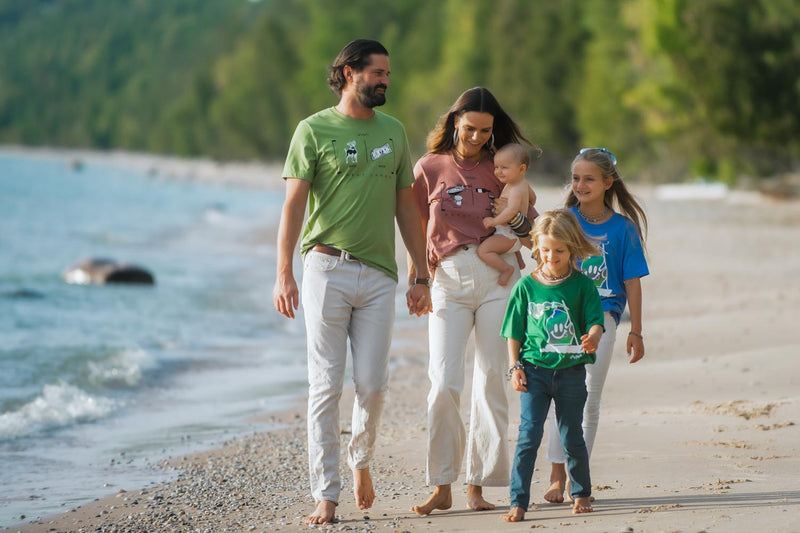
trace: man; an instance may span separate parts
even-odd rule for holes
[[[283,172],[286,183],[286,196],[278,232],[276,281],[273,293],[276,310],[292,319],[300,301],[292,266],[294,249],[301,231],[307,203],[309,211],[300,249],[304,259],[302,293],[307,339],[309,389],[308,412],[308,439],[311,489],[317,508],[305,520],[306,525],[332,522],[340,491],[339,462],[339,405],[345,370],[348,338],[351,346],[355,392],[352,420],[352,434],[346,454],[354,477],[354,493],[358,509],[370,508],[375,498],[369,467],[388,380],[388,355],[394,318],[394,296],[398,278],[394,242],[395,217],[416,272],[427,272],[424,237],[419,214],[411,190],[413,175],[405,132],[401,122],[373,108],[384,104],[390,75],[388,52],[378,41],[358,39],[345,46],[330,67],[329,86],[340,98],[337,106],[320,111],[300,122],[293,137]],[[406,295],[409,312],[418,316],[430,312],[429,279],[421,278],[412,283]]]

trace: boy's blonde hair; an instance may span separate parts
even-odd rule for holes
[[[577,260],[601,254],[594,239],[586,235],[581,228],[575,215],[569,209],[554,209],[541,214],[536,219],[531,235],[533,242],[533,257],[537,264],[535,271],[542,270],[542,263],[538,245],[539,237],[546,235],[566,244],[570,254],[570,262],[573,269],[577,269]]]

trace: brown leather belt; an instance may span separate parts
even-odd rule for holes
[[[328,255],[342,258],[346,260],[358,260],[348,252],[339,249],[325,244],[315,244],[311,249],[311,250]]]

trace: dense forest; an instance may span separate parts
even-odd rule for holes
[[[562,174],[579,146],[606,146],[616,153],[626,174],[650,180],[702,177],[732,182],[744,177],[759,178],[796,170],[800,162],[800,15],[795,0],[407,0],[0,0],[0,143],[130,150],[225,159],[282,159],[297,120],[337,101],[325,84],[326,67],[345,43],[358,36],[379,39],[389,48],[393,79],[384,110],[405,122],[415,156],[424,153],[426,133],[461,91],[477,85],[487,86],[545,154],[535,165],[540,173]]]

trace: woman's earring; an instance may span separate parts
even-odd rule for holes
[[[459,129],[455,128],[453,134],[453,140],[454,146],[457,146],[458,144],[458,130]]]
[[[495,151],[494,138],[494,134],[492,133],[489,141],[486,145],[489,150],[493,152]]]

